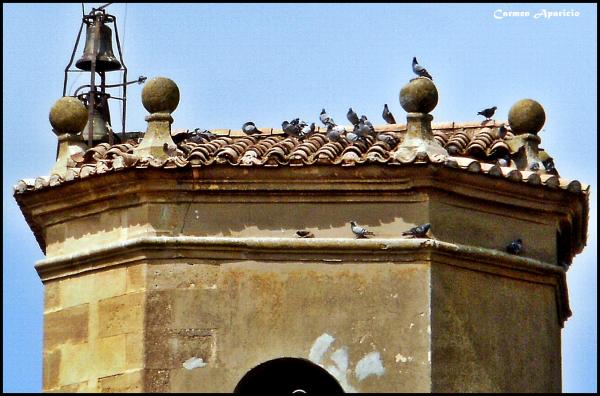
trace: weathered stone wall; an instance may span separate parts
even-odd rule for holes
[[[142,264],[136,266],[112,268],[45,282],[44,340],[44,374],[43,387],[44,391],[126,391],[141,390],[141,371],[144,367],[143,356],[143,321],[145,305],[145,268]]]

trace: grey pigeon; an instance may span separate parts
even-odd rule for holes
[[[260,134],[263,132],[259,130],[258,130],[256,126],[253,122],[247,122],[242,125],[242,131],[247,135],[251,135]]]
[[[511,161],[509,155],[505,155],[505,156],[498,158],[496,162],[498,166],[505,167],[511,166],[510,165]]]
[[[485,109],[477,113],[477,115],[481,115],[487,118],[485,119],[488,120],[492,118],[497,108],[498,107],[494,106],[493,107]]]
[[[301,137],[305,138],[306,137],[310,136],[313,132],[314,133],[316,127],[314,122],[309,125],[306,125],[302,128],[301,133]]]
[[[336,125],[331,117],[328,116],[324,108],[323,108],[321,112],[319,117],[321,122],[326,126],[334,126]]]
[[[313,238],[314,236],[315,235],[311,232],[307,230],[298,230],[297,232],[296,230],[296,235],[301,238]]]
[[[359,122],[361,121],[369,128],[370,134],[374,135],[375,133],[375,129],[371,122],[369,121],[365,115],[362,115],[359,121]]]
[[[204,142],[206,140],[211,140],[217,137],[217,135],[216,135],[211,132],[207,130],[200,130],[200,128],[196,128],[193,132],[189,132],[185,140],[191,142],[199,144]],[[174,139],[173,139],[176,144],[179,143]]]
[[[520,239],[516,239],[508,244],[506,247],[506,251],[511,254],[517,255],[521,253],[523,246],[522,240]]]
[[[427,237],[427,233],[430,229],[431,228],[431,224],[430,223],[426,223],[412,228],[402,233],[403,236],[407,236],[417,238],[423,238]]]
[[[396,123],[395,119],[390,111],[389,112],[388,105],[384,103],[384,107],[382,115],[383,119],[389,124],[396,124]]]
[[[351,123],[353,125],[357,125],[359,121],[358,115],[351,109],[350,107],[347,113],[347,118]]]
[[[540,164],[537,162],[535,162],[531,164],[529,168],[530,171],[534,171],[534,172],[539,170],[540,168]]]
[[[360,140],[360,137],[356,134],[352,132],[348,132],[346,135],[347,139],[353,142]]]
[[[334,127],[328,127],[327,132],[327,136],[329,140],[335,142],[339,141],[342,135],[346,132],[344,127],[340,126],[336,126]]]
[[[385,134],[379,134],[378,136],[377,134],[377,139],[384,142],[390,146],[394,147],[393,146],[397,143],[396,142],[395,138],[389,135]]]
[[[358,238],[367,238],[367,235],[374,235],[373,233],[358,225],[357,225],[355,221],[350,221],[352,233],[353,232],[357,237]]]
[[[431,80],[433,80],[431,75],[428,73],[426,69],[418,64],[416,57],[413,57],[412,66],[413,72],[419,76],[428,78]]]

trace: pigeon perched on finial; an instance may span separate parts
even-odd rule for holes
[[[497,108],[498,107],[494,106],[493,107],[485,109],[477,113],[477,115],[481,115],[487,118],[486,119],[486,120],[490,120],[493,116]]]
[[[511,254],[517,255],[521,253],[523,247],[523,243],[521,239],[516,239],[508,244],[506,247],[506,251]]]
[[[390,111],[389,112],[388,105],[384,103],[384,107],[382,115],[383,119],[389,124],[396,124],[396,123],[395,119]]]
[[[352,233],[353,232],[357,237],[358,238],[367,238],[367,235],[374,235],[373,233],[358,225],[355,221],[350,221]]]
[[[301,238],[313,238],[314,236],[315,235],[311,232],[307,230],[298,230],[297,232],[296,230],[296,235]]]
[[[359,118],[357,114],[353,111],[351,107],[350,107],[347,113],[347,118],[350,122],[352,125],[356,126],[359,122]]]
[[[412,66],[413,72],[419,76],[428,78],[433,81],[432,77],[425,68],[418,64],[416,57],[413,57]]]
[[[430,223],[426,223],[412,228],[407,231],[403,232],[402,235],[405,236],[416,238],[427,238],[427,233],[430,229],[431,228],[431,224]]]
[[[243,132],[247,135],[251,135],[260,134],[263,132],[259,130],[258,130],[256,126],[253,122],[247,122],[242,125],[242,132]]]
[[[550,156],[549,158],[543,161],[542,160],[542,165],[543,165],[545,169],[548,174],[558,175],[558,173],[556,169],[552,158]]]
[[[326,126],[336,126],[336,125],[332,118],[328,116],[324,108],[323,108],[321,112],[319,117],[321,122]]]

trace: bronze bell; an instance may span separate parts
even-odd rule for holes
[[[104,94],[97,93],[95,99],[94,107],[91,119],[90,118],[82,132],[82,138],[84,142],[88,142],[89,137],[90,123],[93,123],[92,140],[94,143],[109,142],[109,128],[111,128],[110,123],[110,116],[108,112],[108,102]],[[88,107],[89,103],[85,105]]]
[[[118,70],[121,68],[121,64],[118,59],[114,56],[112,48],[112,32],[110,28],[104,24],[100,24],[99,33],[99,37],[97,41],[96,62],[96,71],[101,72]],[[96,24],[91,23],[87,25],[86,34],[86,42],[83,56],[76,63],[76,67],[85,71],[90,71],[92,62],[93,54],[94,39],[96,35]]]

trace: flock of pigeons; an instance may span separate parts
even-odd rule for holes
[[[431,223],[425,223],[412,228],[402,233],[402,236],[409,238],[425,238],[429,239],[428,233],[431,228]],[[350,221],[351,230],[357,239],[366,239],[370,236],[374,236],[374,233],[359,225],[354,221]],[[518,255],[523,251],[523,241],[519,238],[509,243],[505,249],[509,254]],[[297,230],[296,235],[301,238],[313,238],[314,234],[307,230]]]

